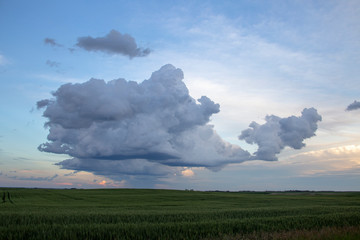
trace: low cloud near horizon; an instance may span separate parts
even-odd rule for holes
[[[37,101],[37,109],[44,108],[43,116],[48,120],[45,125],[49,128],[48,141],[38,146],[40,151],[69,155],[71,158],[57,163],[61,168],[78,171],[86,171],[105,176],[133,175],[152,176],[158,177],[178,173],[185,168],[198,167],[204,167],[214,171],[219,170],[228,164],[254,160],[277,161],[276,155],[286,146],[296,149],[304,148],[303,140],[314,136],[317,129],[317,122],[321,121],[321,117],[314,108],[303,109],[301,117],[291,116],[284,119],[273,115],[266,117],[266,123],[261,125],[254,122],[250,124],[250,128],[241,132],[239,139],[251,144],[257,144],[259,148],[256,153],[252,154],[238,146],[225,141],[214,131],[214,126],[209,124],[211,116],[220,111],[220,105],[205,96],[196,100],[190,96],[187,88],[183,80],[183,71],[168,64],[153,73],[150,78],[140,83],[118,79],[107,82],[99,79],[92,79],[80,84],[65,84],[59,87],[53,94],[53,98]]]
[[[83,37],[79,37],[76,45],[79,47],[84,49],[88,51],[99,51],[104,52],[110,54],[119,54],[127,56],[131,59],[131,58],[136,57],[144,57],[150,54],[151,50],[148,48],[144,49],[138,47],[134,38],[128,34],[122,34],[115,30],[111,30],[106,36],[102,37],[98,37],[94,38],[90,36]]]

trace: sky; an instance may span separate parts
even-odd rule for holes
[[[291,1],[280,0],[268,1],[246,0],[232,1],[51,1],[0,0],[0,173],[0,187],[82,188],[143,188],[250,191],[317,190],[360,191],[360,40],[360,2],[355,0]]]

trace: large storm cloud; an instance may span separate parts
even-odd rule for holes
[[[101,51],[112,54],[118,54],[125,55],[131,58],[136,57],[143,57],[148,55],[152,51],[148,48],[144,49],[138,47],[134,38],[128,34],[122,34],[115,30],[111,30],[106,36],[102,37],[98,37],[94,38],[90,36],[84,37],[79,37],[76,45],[88,51]]]
[[[312,137],[317,128],[317,121],[321,120],[315,109],[304,109],[301,117],[280,118],[275,116],[266,117],[267,123],[263,125],[252,123],[250,129],[243,131],[240,137],[250,143],[255,143],[259,145],[259,150],[253,155],[237,146],[224,141],[209,123],[210,117],[220,111],[220,106],[204,95],[196,100],[191,97],[186,86],[183,81],[183,72],[169,64],[152,74],[150,78],[140,83],[118,79],[107,82],[99,79],[93,79],[81,84],[65,84],[59,87],[53,94],[53,98],[38,101],[37,106],[45,109],[43,114],[48,120],[45,125],[49,128],[48,141],[39,146],[40,151],[69,155],[71,158],[58,163],[59,167],[79,171],[87,171],[102,175],[112,176],[117,174],[134,175],[148,175],[159,176],[173,173],[179,167],[205,167],[212,170],[218,170],[230,163],[239,163],[253,159],[270,160],[276,160],[275,154],[279,153],[285,146],[299,149],[305,145],[301,142],[306,138]]]

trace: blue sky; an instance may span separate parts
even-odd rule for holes
[[[292,189],[315,190],[360,190],[360,109],[346,110],[349,105],[360,100],[359,38],[360,5],[358,1],[120,1],[6,1],[0,1],[0,114],[0,186],[15,187],[81,187],[86,188],[117,187],[164,188],[210,190],[287,190]],[[64,84],[82,84],[93,78],[109,81],[120,78],[135,81],[140,87],[143,80],[151,78],[151,74],[167,64],[171,64],[184,72],[183,85],[169,89],[162,94],[155,92],[143,98],[139,95],[137,104],[156,101],[154,108],[161,113],[162,99],[173,96],[171,91],[189,89],[185,97],[195,99],[192,105],[175,105],[187,112],[181,117],[179,128],[195,124],[175,136],[168,128],[156,127],[162,114],[149,113],[144,120],[129,120],[129,125],[137,121],[148,141],[138,132],[132,132],[133,144],[147,153],[140,158],[138,154],[129,155],[135,148],[124,143],[114,143],[105,137],[97,142],[99,149],[115,150],[117,157],[127,155],[129,159],[100,161],[93,155],[82,155],[78,152],[70,154],[57,154],[52,151],[39,151],[38,146],[47,142],[48,131],[58,126],[53,112],[47,118],[42,116],[49,104],[37,110],[37,101],[54,98],[53,94]],[[267,127],[265,116],[275,115],[284,121],[293,115],[298,124],[287,126],[300,129],[305,118],[301,112],[306,108],[315,108],[322,121],[316,120],[316,128],[300,141],[307,145],[298,150],[291,147],[292,139],[281,138],[280,153],[276,153],[277,162],[255,153],[264,140],[274,144],[271,137],[283,136],[270,127],[252,136],[253,145],[239,138],[252,121]],[[106,98],[106,108],[110,112],[125,103],[115,95],[110,99],[107,91],[112,91],[107,84],[100,88],[84,88],[85,100],[78,107],[90,107]],[[132,38],[139,50],[150,49],[150,54],[129,57],[128,48],[117,52],[104,48],[104,43],[98,40],[107,36],[113,30],[118,34],[113,43],[127,34]],[[155,148],[157,153],[174,153],[175,158],[162,161],[148,158]],[[171,141],[164,140],[155,147],[147,148],[141,145],[164,136],[173,137]],[[88,147],[95,143],[88,128],[73,130],[90,138]],[[197,140],[204,130],[212,132],[211,142]],[[198,152],[174,144],[181,140],[185,147],[189,142],[190,138]],[[223,146],[227,155],[218,155],[210,153],[219,146]],[[85,48],[84,38],[99,45]],[[204,95],[211,101],[195,102]],[[132,89],[129,84],[124,87],[124,94]],[[70,112],[56,112],[65,118]],[[170,141],[172,145],[171,151],[164,146]],[[245,152],[251,154],[248,158],[238,155]],[[46,121],[53,123],[50,127],[43,128]],[[113,131],[117,140],[122,133]],[[80,149],[78,141],[71,146]],[[99,156],[109,156],[99,150]],[[232,156],[234,149],[242,149]],[[60,95],[53,106],[60,102]],[[70,136],[71,131],[63,131]],[[129,99],[135,98],[129,93]]]

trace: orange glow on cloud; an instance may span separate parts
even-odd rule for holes
[[[360,145],[347,145],[343,146],[340,146],[302,153],[301,153],[289,159],[291,160],[308,166],[303,168],[302,174],[306,175],[323,174],[350,174],[349,171],[359,169],[360,165]],[[311,162],[311,166],[306,164],[306,162]]]
[[[181,170],[181,174],[186,177],[190,177],[194,176],[194,172],[190,169],[186,169],[182,171]]]
[[[327,157],[331,156],[335,157],[337,156],[342,158],[349,157],[355,158],[359,156],[360,152],[360,145],[349,145],[345,146],[342,146],[330,148],[322,150],[312,151],[305,153],[299,154],[302,155],[308,155],[319,157]]]
[[[104,179],[103,181],[99,182],[99,185],[105,186],[107,183]]]

